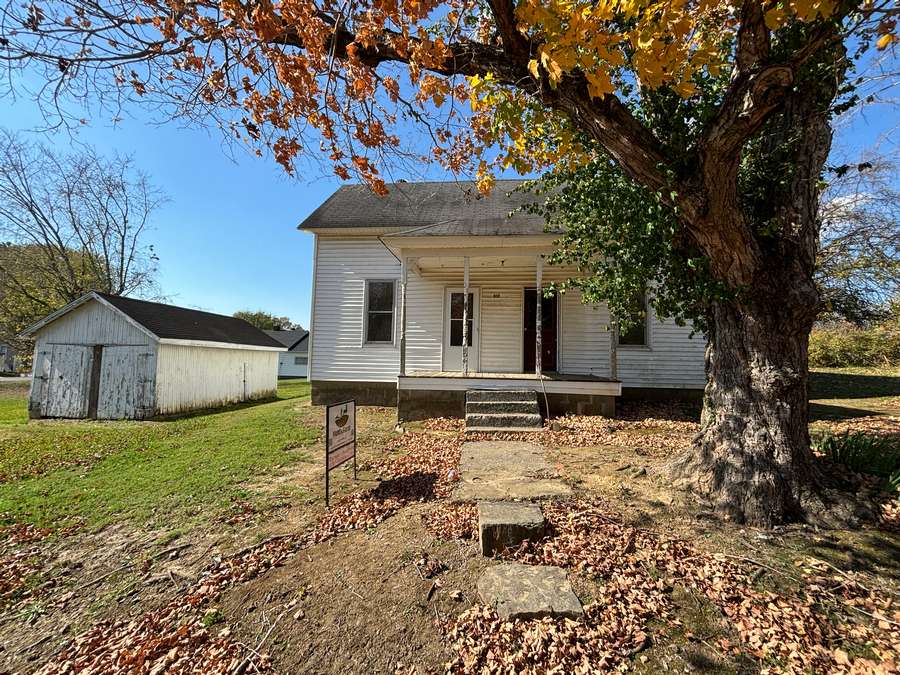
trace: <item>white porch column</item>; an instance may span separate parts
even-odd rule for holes
[[[464,255],[464,268],[463,299],[464,297],[463,308],[462,339],[462,369],[464,378],[468,376],[468,341],[469,303],[469,275],[470,271],[469,264],[469,257]]]
[[[407,299],[408,259],[405,255],[401,261],[400,298],[400,339],[399,344],[400,352],[399,373],[400,377],[406,375],[406,351],[407,329]]]
[[[536,262],[536,308],[535,367],[536,375],[541,376],[542,372],[542,283],[543,261],[543,255],[538,255]]]

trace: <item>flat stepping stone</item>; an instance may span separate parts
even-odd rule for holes
[[[478,506],[479,524],[479,541],[482,555],[491,556],[508,548],[516,548],[524,540],[537,541],[543,537],[545,530],[545,519],[539,506],[531,503],[503,502],[480,502]]]
[[[558,478],[552,478],[554,471],[544,456],[543,450],[535,444],[521,441],[473,441],[464,443],[461,450],[460,471],[460,480],[453,492],[453,501],[495,501],[536,500],[568,496],[572,494],[571,488]]]
[[[578,619],[583,615],[583,609],[567,578],[565,570],[552,566],[531,566],[518,563],[506,563],[487,568],[477,581],[477,591],[482,603],[492,605],[502,620],[541,618],[551,616]]]

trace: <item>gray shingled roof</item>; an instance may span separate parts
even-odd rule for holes
[[[488,197],[481,195],[472,181],[446,182],[393,183],[388,185],[389,193],[386,197],[378,197],[367,186],[358,184],[342,186],[300,225],[298,229],[383,228],[406,228],[394,236],[507,235],[540,234],[544,232],[544,221],[542,217],[516,210],[521,206],[535,202],[534,194],[510,192],[524,181],[518,180],[499,180]]]
[[[239,318],[221,315],[159,303],[100,293],[98,295],[155,335],[160,338],[191,340],[271,347],[282,347],[282,344],[251,324]]]
[[[264,330],[265,333],[280,343],[290,351],[293,351],[301,343],[305,341],[308,336],[308,331],[301,328],[294,330]]]

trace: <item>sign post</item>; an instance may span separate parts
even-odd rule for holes
[[[347,401],[327,406],[326,411],[326,451],[325,482],[326,506],[329,506],[329,472],[352,458],[353,462],[354,481],[357,477],[356,454],[356,405],[355,400]]]

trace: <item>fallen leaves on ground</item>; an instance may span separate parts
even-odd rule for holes
[[[422,516],[423,523],[428,531],[438,539],[475,539],[478,529],[478,512],[476,504],[462,503],[449,503],[440,505]]]
[[[40,560],[40,550],[36,547],[0,556],[0,608],[26,598],[33,598],[37,593],[29,588],[29,580],[39,573],[42,566]]]
[[[373,527],[407,504],[448,496],[458,473],[460,439],[406,434],[395,441],[395,449],[406,453],[378,464],[374,468],[386,479],[373,489],[345,497],[324,515],[316,527],[300,535],[274,538],[228,557],[216,559],[188,591],[157,610],[150,611],[131,621],[101,622],[76,637],[39,671],[43,675],[58,675],[75,672],[87,674],[117,672],[182,674],[198,672],[213,674],[233,672],[248,656],[252,657],[252,671],[268,671],[271,665],[265,654],[257,655],[238,643],[227,634],[215,633],[203,624],[203,608],[218,599],[223,591],[232,585],[250,580],[272,568],[281,565],[302,548],[325,541],[342,532]]]
[[[778,666],[766,666],[765,672],[900,673],[900,613],[895,600],[867,589],[854,574],[837,571],[818,561],[804,560],[790,573],[767,568],[796,582],[791,590],[779,593],[754,587],[753,572],[759,565],[729,556],[704,554],[684,541],[666,539],[652,532],[624,525],[599,499],[580,499],[546,504],[543,509],[554,534],[537,543],[526,542],[510,555],[521,562],[561,566],[602,581],[600,595],[586,608],[583,622],[554,619],[514,622],[501,622],[490,608],[476,607],[459,617],[449,633],[457,657],[448,665],[451,672],[547,672],[552,670],[581,672],[625,667],[650,634],[649,621],[661,620],[671,627],[679,626],[670,592],[678,585],[708,598],[728,619],[741,641],[738,646],[723,638],[717,647],[727,654],[749,653],[763,664],[777,662]],[[861,654],[858,645],[867,645]]]
[[[694,435],[699,432],[699,424],[693,421],[650,418],[627,420],[593,416],[570,415],[550,420],[540,433],[496,433],[467,435],[466,440],[517,440],[528,441],[555,448],[568,447],[623,446],[634,448],[639,455],[652,455],[668,456],[689,448]]]
[[[886,415],[875,415],[836,421],[821,420],[814,423],[814,427],[827,430],[831,433],[836,435],[859,432],[873,435],[888,436],[900,436],[900,416]]]

